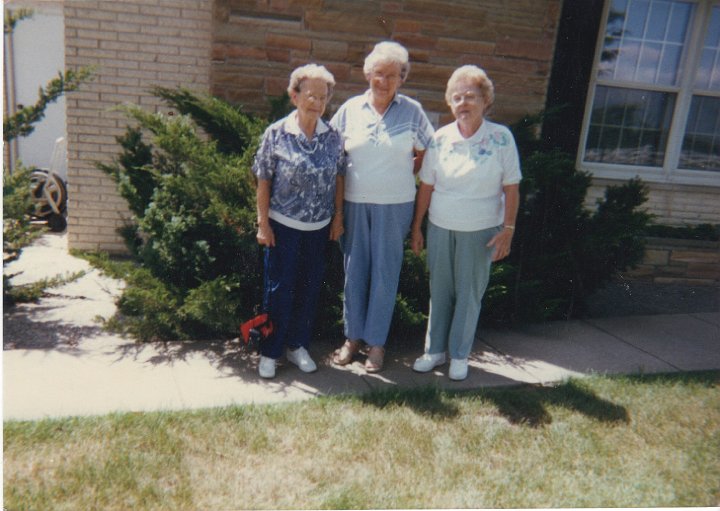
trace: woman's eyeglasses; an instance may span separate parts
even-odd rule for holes
[[[479,102],[482,98],[480,96],[474,93],[468,93],[461,94],[453,94],[450,98],[451,103],[454,105],[458,105],[462,103],[462,102],[474,104]]]
[[[301,94],[308,100],[314,103],[327,103],[328,99],[328,96],[324,95],[316,95],[308,91],[301,92]]]

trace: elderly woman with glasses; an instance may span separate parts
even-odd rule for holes
[[[321,119],[335,84],[333,75],[323,66],[309,64],[293,70],[287,91],[296,109],[286,117],[269,126],[263,136],[253,164],[253,171],[257,178],[258,243],[265,247],[264,268],[264,307],[274,328],[269,338],[262,343],[259,370],[260,377],[271,378],[275,376],[277,361],[287,347],[287,359],[305,372],[314,372],[317,368],[308,351],[325,264],[324,257],[327,240],[337,240],[343,232],[342,216],[345,164],[345,157],[340,134]]]
[[[369,372],[377,372],[383,368],[384,351],[394,308],[406,237],[412,220],[416,190],[415,175],[434,130],[420,104],[397,91],[407,78],[410,66],[408,51],[396,42],[381,42],[376,45],[364,61],[364,73],[370,87],[364,94],[351,98],[342,105],[330,122],[342,133],[348,164],[345,186],[345,233],[340,244],[343,250],[345,275],[343,317],[346,342],[334,355],[334,362],[341,365],[350,363],[364,341],[369,347],[365,368]]]
[[[418,255],[425,244],[421,228],[424,215],[429,211],[427,234],[427,259],[430,276],[430,312],[425,343],[425,353],[414,362],[413,370],[420,372],[428,372],[446,362],[446,350],[450,356],[449,379],[462,380],[467,377],[469,357],[475,336],[483,296],[489,279],[491,263],[507,256],[510,252],[519,202],[519,183],[521,179],[518,153],[512,133],[504,126],[489,121],[485,117],[494,100],[494,86],[484,71],[476,66],[466,65],[457,69],[449,79],[446,90],[446,100],[456,120],[436,132],[422,164],[415,214],[411,230],[411,248]]]

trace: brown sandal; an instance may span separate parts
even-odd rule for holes
[[[367,359],[365,363],[365,368],[368,373],[376,373],[381,371],[383,367],[384,355],[385,351],[383,347],[379,346],[371,346],[368,352]]]
[[[333,360],[334,363],[343,366],[349,364],[352,360],[355,354],[359,351],[360,347],[360,342],[347,339],[343,345],[334,353]]]

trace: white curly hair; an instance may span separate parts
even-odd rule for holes
[[[479,88],[487,110],[493,104],[495,99],[493,83],[483,69],[475,65],[463,65],[455,70],[448,81],[445,94],[445,98],[448,105],[451,105],[451,90],[457,82],[464,79],[468,80]]]
[[[328,99],[331,97],[335,84],[334,76],[323,66],[312,63],[297,67],[291,74],[287,91],[290,95],[292,91],[299,92],[301,84],[304,80],[317,78],[323,80],[327,84],[328,90]]]
[[[391,41],[384,41],[376,44],[370,54],[365,58],[363,70],[367,79],[377,64],[390,62],[399,64],[401,67],[401,80],[404,82],[407,78],[410,69],[409,56],[407,49],[397,42]]]

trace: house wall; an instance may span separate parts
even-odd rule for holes
[[[622,273],[623,278],[663,284],[674,284],[720,286],[720,242],[692,240],[685,240],[658,238],[647,238],[643,261],[635,268]]]
[[[120,197],[112,180],[96,168],[96,162],[109,163],[120,152],[115,137],[123,134],[129,122],[126,116],[113,108],[120,104],[131,103],[159,112],[167,108],[147,91],[152,86],[174,87],[180,85],[199,91],[210,91],[209,74],[212,31],[212,0],[162,0],[155,2],[140,0],[116,0],[112,1],[66,0],[64,9],[66,60],[67,67],[95,66],[94,79],[82,86],[81,90],[67,94],[68,179],[69,183],[68,222],[69,247],[78,249],[123,252],[127,250],[116,230],[130,218],[125,200]]]
[[[720,187],[702,187],[686,185],[671,185],[655,183],[645,183],[648,188],[648,199],[644,206],[645,210],[653,215],[652,223],[675,226],[682,226],[708,223],[713,224],[720,224]],[[594,207],[598,199],[603,197],[606,187],[611,185],[618,186],[627,181],[600,179],[594,179],[586,198],[587,207]]]
[[[212,93],[231,102],[246,105],[248,109],[263,113],[269,110],[268,98],[281,96],[286,89],[290,72],[297,66],[310,62],[324,64],[334,75],[338,86],[328,108],[330,115],[349,97],[365,90],[368,86],[362,71],[364,59],[377,41],[392,39],[404,45],[410,52],[411,68],[408,80],[400,91],[419,100],[434,123],[440,125],[452,120],[443,98],[445,85],[453,70],[463,64],[476,64],[485,68],[496,87],[496,104],[492,116],[501,122],[512,122],[529,113],[536,113],[544,108],[561,4],[561,0],[515,0],[509,3],[492,0],[427,0],[367,1],[317,0],[295,1],[216,0],[212,69]]]
[[[393,38],[410,50],[412,68],[401,91],[420,100],[436,126],[451,121],[443,90],[452,71],[461,64],[477,64],[485,68],[496,86],[496,103],[491,117],[500,122],[510,123],[544,108],[561,4],[561,0],[516,0],[502,3],[495,0],[401,0],[397,1],[289,0],[166,0],[150,3],[138,0],[99,1],[69,0],[65,2],[67,66],[97,65],[96,80],[68,96],[69,216],[69,243],[72,248],[125,252],[125,247],[116,230],[131,218],[124,200],[117,195],[115,184],[97,168],[95,161],[109,162],[120,150],[114,138],[123,133],[128,120],[112,107],[128,101],[161,112],[164,105],[145,91],[152,85],[174,86],[179,84],[208,92],[257,113],[269,112],[269,98],[283,95],[291,69],[309,62],[323,63],[332,71],[338,83],[328,114],[332,113],[345,99],[368,88],[362,72],[363,60],[376,42]]]

